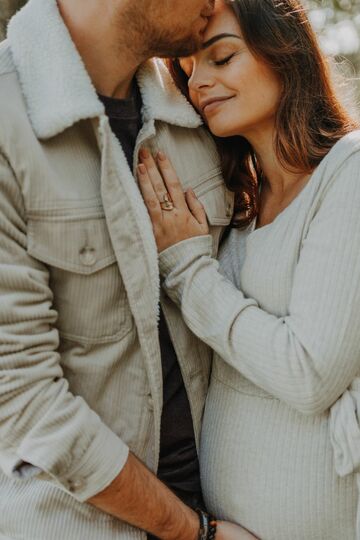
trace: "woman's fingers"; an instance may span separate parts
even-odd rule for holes
[[[148,177],[152,185],[154,191],[157,197],[160,202],[164,201],[164,197],[168,194],[168,191],[164,181],[156,163],[150,152],[146,148],[142,148],[139,155],[142,163],[146,168]]]
[[[186,204],[184,193],[180,182],[178,178],[175,170],[170,161],[167,157],[163,152],[158,152],[157,157],[157,162],[159,169],[167,190],[169,193],[174,204],[178,208],[184,208]]]
[[[137,174],[139,185],[140,190],[145,203],[153,223],[161,220],[162,215],[162,211],[159,199],[154,189],[151,181],[146,167],[144,164],[140,164],[137,168]]]
[[[174,170],[169,161],[162,165],[160,174],[152,157],[146,153],[141,153],[144,163],[140,163],[137,169],[139,187],[153,224],[154,235],[159,252],[183,240],[208,233],[208,227],[204,209],[192,190],[187,193],[185,198]],[[164,162],[164,158],[160,155],[157,160]],[[160,182],[161,173],[164,175],[164,181]],[[166,195],[168,200],[163,200]]]
[[[176,172],[169,159],[161,152],[157,153],[156,162],[148,150],[143,148],[140,152],[140,157],[142,162],[146,167],[155,192],[161,202],[164,200],[164,196],[168,193],[175,207],[180,208],[185,208],[186,206],[185,198],[182,187],[177,177]]]
[[[203,206],[197,198],[193,190],[189,189],[186,193],[186,201],[190,211],[194,217],[200,225],[207,226],[207,219],[205,211]]]

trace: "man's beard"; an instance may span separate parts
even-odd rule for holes
[[[165,30],[160,27],[156,27],[148,20],[139,16],[136,10],[133,7],[123,13],[119,22],[119,28],[127,28],[126,40],[127,44],[131,43],[133,50],[140,56],[144,58],[148,58],[156,56],[161,57],[173,57],[188,56],[198,51],[202,42],[202,35],[200,31],[191,33],[180,38],[175,37],[184,33],[184,29],[180,27],[169,30]],[[120,47],[124,46],[124,36],[122,32]]]
[[[202,36],[200,32],[197,35],[191,34],[183,38],[175,39],[176,32],[171,33],[159,32],[153,31],[151,36],[149,37],[148,44],[149,56],[168,57],[184,57],[192,55],[199,50],[202,42]]]

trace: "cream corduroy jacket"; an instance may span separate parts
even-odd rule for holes
[[[135,180],[83,64],[58,11],[56,0],[32,0],[11,20],[7,41],[0,46],[0,486],[0,538],[101,540],[141,538],[145,535],[84,503],[111,482],[124,466],[130,449],[155,472],[158,464],[162,397],[162,375],[157,323],[160,294],[157,250],[150,221]],[[229,223],[233,210],[233,196],[225,189],[214,143],[201,125],[201,119],[176,89],[162,63],[150,61],[140,68],[137,77],[143,100],[143,126],[136,144],[134,170],[140,145],[163,150],[171,157],[185,188],[191,186],[204,203],[216,245],[223,227]],[[197,442],[209,376],[210,352],[185,326],[175,305],[163,297],[162,304],[182,371],[190,402]]]

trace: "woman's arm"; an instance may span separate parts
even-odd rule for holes
[[[248,299],[218,272],[218,264],[211,256],[211,239],[207,235],[183,241],[167,249],[160,254],[161,271],[165,278],[164,286],[169,296],[181,306],[184,319],[192,331],[215,350],[225,361],[254,383],[305,414],[320,414],[329,408],[349,385],[360,369],[360,186],[359,153],[346,162],[329,188],[310,227],[302,248],[295,275],[288,317],[277,317],[261,309],[254,299]]]

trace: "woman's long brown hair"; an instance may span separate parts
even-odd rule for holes
[[[266,64],[277,74],[282,91],[276,116],[275,133],[275,152],[281,164],[288,170],[305,173],[311,173],[339,139],[359,126],[338,100],[332,81],[329,65],[321,50],[304,8],[299,0],[224,0],[232,7],[240,25],[243,37],[251,53]],[[240,227],[248,225],[258,213],[259,205],[258,185],[262,174],[251,146],[244,137],[215,138],[219,151],[225,180],[229,188],[236,192],[236,211],[234,215],[233,225]],[[188,98],[188,80],[177,59],[168,60],[168,66],[176,84]]]

